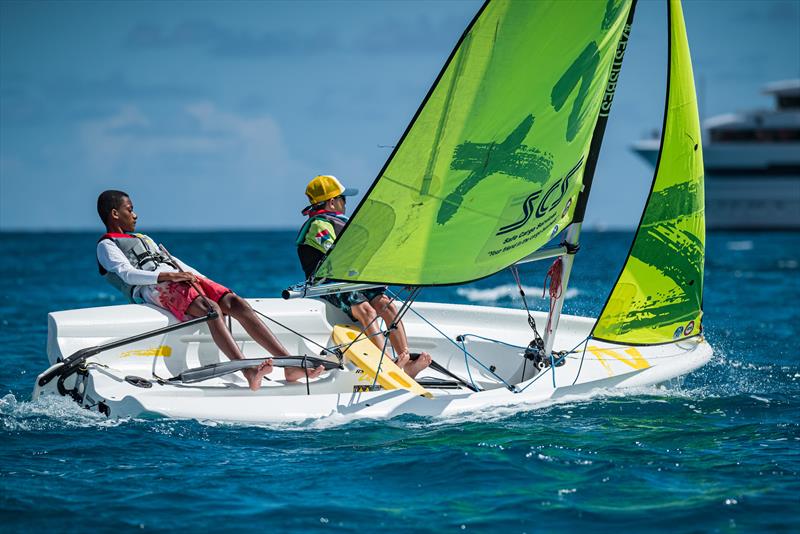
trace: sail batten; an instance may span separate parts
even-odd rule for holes
[[[586,174],[587,160],[604,106],[632,2],[627,0],[529,2],[524,0],[493,0],[485,4],[457,46],[403,137],[336,243],[317,270],[316,277],[349,282],[378,282],[419,286],[463,283],[491,275],[541,248],[572,221]]]
[[[698,335],[701,330],[705,233],[702,143],[699,118],[686,30],[679,0],[668,0],[669,51],[666,102],[661,145],[650,193],[625,264],[592,331],[592,337],[605,341],[630,345],[662,344]]]

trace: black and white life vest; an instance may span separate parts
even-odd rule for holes
[[[169,259],[163,255],[152,239],[143,234],[106,233],[97,242],[108,239],[114,242],[130,262],[134,268],[149,271],[154,271],[162,264],[170,264]],[[99,274],[105,278],[109,283],[125,295],[130,301],[134,303],[133,293],[136,286],[127,284],[115,273],[107,271],[98,261]]]

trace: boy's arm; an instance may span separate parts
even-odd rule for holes
[[[194,268],[185,263],[178,258],[173,255],[173,260],[178,264],[183,271],[191,273],[199,277],[207,278],[205,276]]]
[[[97,244],[97,259],[101,266],[107,271],[118,275],[123,282],[130,285],[152,285],[158,282],[158,273],[134,268],[128,259],[112,240],[104,239]]]
[[[203,274],[187,264],[183,262],[178,258],[170,255],[180,268],[182,270],[185,272],[191,273],[197,276],[205,278]],[[150,243],[154,249],[160,248],[149,236],[144,236]],[[158,281],[164,281],[163,279]]]
[[[330,222],[323,220],[315,220],[310,225],[305,237],[304,244],[308,245],[318,250],[324,254],[331,248],[336,237],[334,227]]]
[[[116,245],[110,240],[106,239],[99,242],[97,246],[97,259],[101,266],[109,272],[115,273],[124,282],[129,285],[152,285],[166,281],[184,281],[188,279],[186,273],[148,271],[134,268],[128,259]]]

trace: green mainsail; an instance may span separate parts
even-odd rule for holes
[[[660,153],[652,189],[626,263],[593,330],[593,338],[622,344],[660,344],[699,334],[701,328],[705,234],[703,168],[700,125],[691,62],[684,21],[679,0],[669,0],[669,62],[667,100]]]
[[[583,174],[588,163],[593,168],[589,152],[598,118],[607,114],[630,27],[627,23],[631,0],[530,1],[524,0],[493,0],[486,3],[466,31],[398,145],[316,273],[316,277],[343,281],[384,283],[416,286],[462,283],[493,274],[543,246],[574,219],[578,195],[591,177]]]

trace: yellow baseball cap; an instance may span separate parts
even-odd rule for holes
[[[308,183],[305,193],[312,205],[320,203],[339,196],[352,196],[358,194],[358,189],[346,188],[339,182],[337,178],[331,175],[318,175]]]

